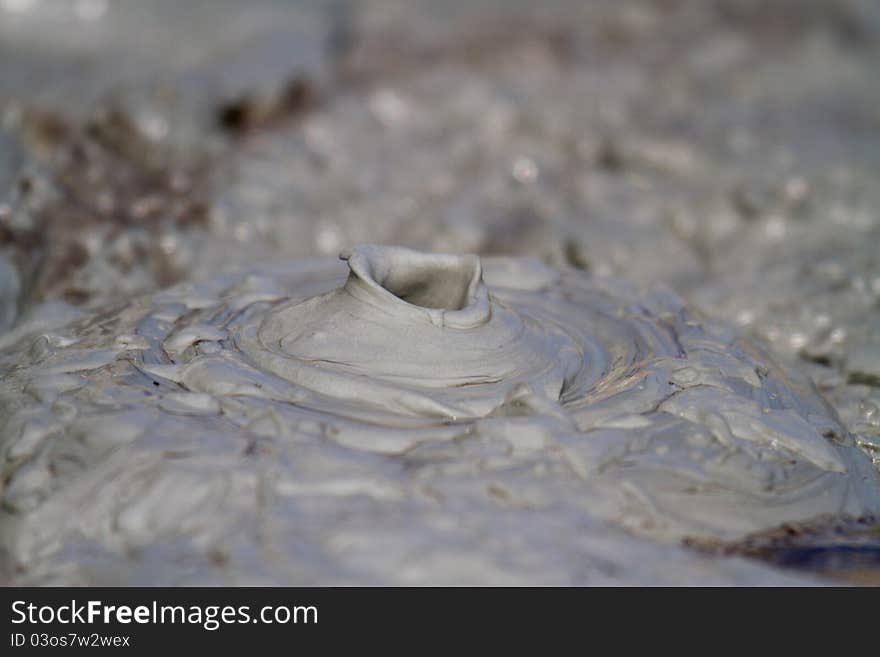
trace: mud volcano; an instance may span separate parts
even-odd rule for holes
[[[396,247],[361,246],[335,260],[300,260],[149,294],[49,331],[26,332],[5,346],[0,363],[9,373],[0,384],[3,424],[3,569],[13,583],[570,583],[608,581],[774,581],[763,568],[733,559],[716,563],[678,548],[682,540],[734,540],[754,532],[827,514],[863,515],[880,512],[880,475],[808,380],[784,369],[729,327],[700,316],[664,287],[643,291],[627,283],[524,259],[423,253]]]

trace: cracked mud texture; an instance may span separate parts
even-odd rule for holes
[[[92,414],[76,397],[75,379],[120,375],[112,334],[140,305],[158,303],[167,284],[210,280],[263,266],[293,267],[300,257],[331,256],[363,242],[397,244],[431,251],[529,257],[603,282],[609,276],[630,281],[643,291],[664,283],[684,299],[689,312],[734,329],[735,339],[767,348],[748,358],[813,380],[837,436],[877,463],[880,458],[880,184],[880,89],[875,81],[880,58],[880,13],[872,2],[689,2],[553,3],[537,11],[525,3],[256,3],[246,9],[211,4],[66,2],[0,2],[0,48],[8,73],[0,82],[3,124],[0,134],[0,315],[5,385],[31,360],[81,348],[80,364],[100,371],[55,375],[55,385],[72,385],[59,399],[32,386],[4,406],[4,454],[25,437],[15,413],[41,416],[31,459],[13,458],[4,467],[4,496],[24,465],[50,489],[65,482],[114,486],[110,473],[147,480],[166,470],[181,479],[157,498],[138,487],[142,508],[165,508],[188,495],[193,501],[133,532],[130,542],[110,542],[112,510],[90,506],[72,535],[23,567],[7,542],[3,575],[15,581],[151,581],[159,573],[169,581],[303,581],[402,582],[768,581],[766,567],[658,543],[615,528],[601,511],[527,512],[514,487],[489,481],[479,503],[438,499],[436,513],[377,521],[375,487],[399,463],[326,442],[284,467],[304,481],[343,459],[353,468],[326,479],[349,487],[343,510],[333,511],[334,491],[303,493],[310,505],[274,539],[263,526],[240,538],[213,542],[188,529],[200,502],[234,515],[238,499],[261,495],[169,445],[129,444],[166,455],[160,464],[118,464],[110,447],[67,456],[45,472],[49,457],[104,434],[96,427],[71,437],[67,425]],[[188,422],[200,425],[184,440],[235,451],[248,432],[225,438],[200,415],[220,403],[214,395],[160,382],[153,396],[198,408],[160,431],[159,442],[173,443]],[[813,560],[803,569],[816,574],[877,567],[859,529],[852,532],[856,560]],[[17,510],[7,504],[3,536],[26,538],[43,505]],[[103,322],[109,345],[66,344]],[[138,425],[151,412],[181,415],[142,400],[131,408]],[[267,440],[264,436],[245,449],[257,463]],[[791,563],[731,547],[726,553],[765,557],[774,567]],[[819,399],[807,384],[798,384],[796,399]],[[130,407],[114,399],[105,410],[117,414]],[[773,570],[782,581],[800,581],[786,570]],[[815,506],[816,515],[847,511]],[[729,342],[717,358],[735,357]],[[635,367],[646,377],[654,364]]]

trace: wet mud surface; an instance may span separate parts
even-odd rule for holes
[[[247,417],[227,435],[209,419],[223,395],[171,379],[146,380],[133,355],[148,341],[192,326],[209,333],[173,354],[160,348],[154,366],[200,355],[185,350],[224,342],[207,328],[230,317],[193,315],[231,299],[283,291],[285,266],[366,243],[394,244],[428,251],[525,258],[596,281],[624,280],[643,290],[666,285],[693,314],[731,330],[731,339],[711,335],[717,359],[696,355],[696,384],[707,378],[752,380],[720,362],[735,357],[737,339],[755,347],[739,364],[781,367],[796,380],[792,400],[763,406],[799,413],[819,436],[808,467],[830,468],[826,450],[853,450],[867,465],[880,463],[880,108],[880,14],[873,2],[688,2],[552,3],[538,11],[524,3],[256,3],[247,9],[219,4],[56,2],[0,2],[0,50],[7,73],[0,82],[0,339],[4,376],[4,525],[22,541],[5,543],[4,577],[14,581],[118,581],[126,558],[147,579],[169,560],[179,566],[169,581],[302,582],[312,573],[323,582],[569,582],[764,582],[769,571],[782,582],[840,581],[875,584],[880,565],[876,512],[812,503],[814,512],[722,535],[664,529],[662,547],[639,535],[653,531],[575,502],[610,498],[573,488],[565,477],[537,487],[516,470],[536,467],[545,447],[507,446],[505,475],[455,474],[453,464],[486,464],[506,431],[484,426],[486,433],[393,456],[362,456],[358,449],[378,438],[353,434],[351,444],[306,425],[292,440],[260,405],[221,412],[218,421]],[[78,484],[84,509],[102,481],[110,488],[141,480],[141,504],[119,527],[97,528],[116,512],[97,505],[64,539],[40,533],[40,514],[65,513],[43,499]],[[220,448],[236,466],[237,435],[252,436],[243,453],[270,454],[220,482],[202,453],[176,470],[150,461],[176,458],[172,446],[156,447],[136,429],[162,416],[157,442],[187,433],[192,453]],[[296,512],[272,516],[240,544],[219,528],[248,512],[238,498],[267,500],[267,490],[295,501]],[[711,408],[739,435],[721,400],[697,398],[669,413],[726,436],[702,411]],[[226,519],[212,528],[191,528],[189,515],[163,516],[174,481],[193,515],[208,509]],[[687,432],[665,425],[673,455],[652,452],[661,470],[706,460],[674,455]],[[145,447],[142,468],[125,465],[126,447],[79,447],[83,435]],[[812,439],[795,430],[791,444],[759,428],[771,454],[801,454]],[[411,472],[480,487],[451,497]],[[785,481],[767,456],[736,448],[761,467],[742,470]],[[632,359],[633,377],[649,377],[665,364]],[[187,284],[246,276],[210,293]],[[654,450],[649,430],[612,418]],[[141,387],[158,388],[149,404],[125,396]],[[289,449],[281,476],[260,470]],[[523,508],[536,525],[533,533],[516,529]],[[385,543],[367,526],[382,516]],[[342,514],[351,499],[361,506],[359,518]],[[626,408],[642,414],[636,392]],[[548,545],[541,533],[570,538]],[[112,418],[100,429],[96,411]]]

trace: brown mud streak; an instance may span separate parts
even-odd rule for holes
[[[321,95],[315,82],[305,76],[295,76],[288,81],[279,92],[262,96],[252,93],[247,93],[223,103],[216,109],[216,120],[220,128],[236,136],[259,130],[270,129],[285,121],[299,118],[316,108],[322,101]]]
[[[880,585],[880,519],[872,516],[850,517],[823,516],[808,522],[784,524],[778,527],[751,534],[739,540],[727,542],[708,539],[689,538],[682,541],[685,547],[713,556],[739,556],[764,562],[775,566],[814,574],[845,584]]]

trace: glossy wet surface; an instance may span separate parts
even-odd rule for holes
[[[327,254],[368,241],[439,251],[518,255],[644,284],[667,284],[697,310],[769,346],[769,357],[812,379],[832,407],[843,436],[876,462],[880,457],[880,267],[878,259],[880,149],[878,13],[872,2],[687,2],[552,3],[538,14],[517,3],[460,3],[452,10],[434,3],[253,3],[247,10],[219,4],[64,2],[0,2],[0,52],[4,56],[0,180],[9,191],[0,199],[0,326],[16,325],[0,338],[7,364],[26,361],[17,344],[26,336],[51,335],[29,349],[38,355],[70,347],[51,340],[75,337],[57,330],[90,308],[111,320],[134,296],[180,282],[215,279],[229,270]],[[853,573],[869,582],[876,564],[871,532],[831,530],[823,524],[765,549],[734,551],[807,572]],[[177,398],[171,389],[173,408],[210,409],[211,398]],[[514,504],[516,492],[496,485],[496,498]],[[38,399],[63,421],[72,410]],[[102,352],[82,353],[77,358],[100,364]],[[632,579],[650,581],[659,573],[640,571]],[[32,478],[42,476],[38,458],[31,465]],[[120,340],[136,348],[138,335]]]

